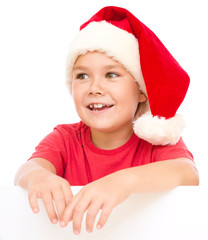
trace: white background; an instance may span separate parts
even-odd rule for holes
[[[186,98],[179,110],[185,117],[187,126],[183,133],[184,140],[194,155],[200,173],[201,185],[206,185],[208,181],[208,161],[206,152],[208,128],[207,123],[208,119],[207,108],[207,84],[208,76],[207,72],[208,38],[208,18],[206,1],[180,0],[171,1],[163,0],[134,0],[122,1],[92,0],[85,1],[78,0],[74,1],[66,0],[38,0],[34,1],[26,0],[0,0],[0,7],[0,185],[13,185],[13,181],[17,168],[29,158],[38,142],[58,124],[75,122],[79,121],[73,106],[73,102],[65,86],[65,60],[69,44],[74,35],[78,32],[79,26],[87,20],[102,7],[109,5],[114,5],[127,8],[143,22],[152,29],[191,77],[191,84]]]

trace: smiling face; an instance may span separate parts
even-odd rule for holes
[[[144,102],[146,99],[145,95],[141,93],[138,85],[130,73],[119,63],[111,58],[106,56],[104,53],[94,52],[89,52],[86,54],[78,57],[73,69],[73,73],[72,94],[77,112],[83,122],[91,128],[91,131],[110,132],[122,131],[125,129],[133,132],[132,125],[137,107],[139,102]]]

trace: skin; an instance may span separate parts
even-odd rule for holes
[[[76,110],[83,122],[90,127],[92,140],[95,145],[103,149],[112,149],[120,146],[129,140],[133,132],[132,124],[139,102],[143,102],[146,101],[146,97],[140,90],[138,85],[131,74],[127,72],[121,64],[108,57],[105,54],[94,52],[79,57],[74,66],[72,92]],[[90,111],[88,106],[94,103],[101,103],[108,104],[113,106],[104,111]],[[109,142],[109,138],[113,140]]]
[[[48,161],[44,159],[40,158],[35,158],[25,163],[21,166],[17,172],[14,180],[15,184],[20,186],[23,188],[28,190],[28,197],[29,203],[31,208],[34,213],[39,213],[39,208],[37,200],[38,198],[42,199],[49,218],[52,224],[56,224],[61,217],[66,207],[70,200],[73,196],[70,188],[70,184],[65,179],[60,177],[56,175],[56,170],[54,166]],[[56,206],[57,212],[56,214],[55,208]]]
[[[50,162],[44,159],[33,159],[22,166],[18,171],[14,183],[28,190],[29,201],[31,207],[35,213],[39,212],[37,198],[42,198],[51,223],[56,223],[60,220],[60,224],[63,228],[72,220],[73,230],[76,235],[80,233],[83,216],[86,212],[86,230],[92,233],[97,214],[101,209],[101,214],[96,226],[99,229],[103,227],[115,207],[129,197],[133,193],[155,192],[168,190],[177,186],[188,185],[199,185],[199,178],[197,170],[193,162],[188,159],[182,158],[168,160],[126,169],[113,173],[95,181],[83,187],[77,195],[73,196],[70,188],[70,184],[64,179],[57,176],[55,168]],[[108,57],[104,53],[92,52],[79,57],[74,66],[72,91],[76,109],[80,117],[91,129],[91,134],[92,142],[98,147],[104,149],[114,149],[122,145],[129,140],[133,132],[132,123],[139,103],[146,101],[145,95],[140,91],[139,87],[130,73],[119,63]],[[101,111],[91,111],[88,106],[95,103],[104,103],[113,106]],[[58,214],[56,214],[54,206],[56,207]]]

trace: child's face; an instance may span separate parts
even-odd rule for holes
[[[77,112],[83,122],[91,128],[97,131],[108,132],[118,131],[125,128],[129,131],[132,127],[132,123],[137,109],[138,103],[146,100],[145,94],[141,93],[138,85],[130,73],[119,63],[111,58],[106,56],[104,53],[94,52],[89,52],[86,54],[78,57],[73,70],[73,75],[72,94]]]

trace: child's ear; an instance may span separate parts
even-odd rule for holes
[[[147,100],[147,98],[145,94],[140,90],[138,102],[140,103],[148,101]]]

